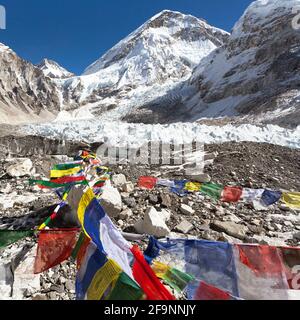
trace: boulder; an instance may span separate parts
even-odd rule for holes
[[[32,173],[33,164],[31,160],[29,159],[17,159],[13,162],[15,163],[10,165],[6,168],[6,173],[11,177],[19,177],[30,176]]]
[[[132,193],[134,190],[134,186],[132,182],[125,182],[127,183],[123,184],[122,189],[124,192],[128,193]]]
[[[129,218],[133,215],[133,213],[131,209],[128,208],[124,210],[119,214],[119,218],[123,220],[127,220]]]
[[[181,232],[179,233],[187,234],[191,231],[192,231],[194,227],[191,223],[186,220],[183,220],[180,224],[175,227],[176,231]]]
[[[161,199],[162,203],[161,203],[163,207],[167,207],[168,208],[172,206],[172,200],[169,194],[164,194],[164,193],[160,195],[161,197]]]
[[[161,238],[167,236],[170,232],[169,228],[168,227],[165,222],[166,220],[166,216],[156,211],[157,210],[153,207],[149,207],[146,212],[143,220],[139,220],[134,226],[135,230],[139,233],[142,234],[146,234],[154,236],[158,238]]]
[[[192,175],[186,176],[188,180],[191,180],[197,182],[203,183],[207,183],[211,182],[211,176],[207,174],[203,173],[203,174]]]
[[[112,181],[115,186],[119,186],[120,187],[126,184],[127,181],[125,175],[123,174],[116,174],[112,176]]]
[[[104,186],[103,191],[100,202],[103,208],[107,214],[111,217],[117,217],[121,211],[122,209],[122,201],[121,196],[118,190],[115,188],[111,186],[107,185],[108,186]]]
[[[183,214],[187,215],[191,215],[195,213],[195,210],[194,210],[189,206],[185,204],[181,204],[181,205],[180,209]]]
[[[39,292],[41,288],[40,287],[40,274],[34,274],[34,267],[37,245],[35,245],[25,256],[21,263],[19,265],[14,272],[13,294],[12,298],[15,300],[22,300],[25,294],[29,289],[31,293]]]
[[[211,229],[212,229],[219,232],[224,232],[228,235],[241,240],[244,240],[248,231],[248,228],[245,226],[238,224],[234,222],[230,222],[214,221],[215,222],[211,223]]]

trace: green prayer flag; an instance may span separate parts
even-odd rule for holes
[[[222,192],[224,188],[222,185],[211,183],[205,183],[201,185],[200,192],[204,194],[217,200],[219,200],[221,197]]]
[[[27,237],[30,237],[34,235],[34,231],[20,231],[4,230],[0,230],[0,248],[2,248],[10,245],[18,241]]]
[[[183,272],[174,268],[170,268],[163,277],[163,279],[168,285],[174,289],[179,293],[180,293],[185,289],[189,282],[193,281],[194,279],[194,277],[193,276]]]
[[[87,181],[85,180],[80,181],[76,181],[69,183],[62,183],[62,184],[51,182],[53,181],[41,180],[36,180],[30,179],[29,182],[30,185],[38,185],[47,188],[56,188],[67,187],[71,185],[83,185],[87,184]]]
[[[127,301],[132,300],[138,300],[142,298],[143,294],[143,292],[137,283],[130,278],[125,272],[122,272],[119,277],[116,283],[108,297],[107,296],[106,300],[123,300]]]
[[[79,251],[81,247],[82,243],[83,244],[85,237],[85,236],[83,232],[81,232],[80,235],[71,255],[73,259],[76,259]]]
[[[66,163],[68,164],[57,164],[53,166],[53,170],[67,170],[82,166],[82,164],[78,163],[68,163],[70,164]]]

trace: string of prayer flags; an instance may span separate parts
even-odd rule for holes
[[[22,231],[4,230],[0,230],[0,248],[3,248],[8,246],[20,240],[25,238],[34,236],[34,231],[28,230],[30,231]]]
[[[105,213],[95,196],[92,189],[88,188],[83,194],[78,207],[78,217],[86,236],[91,239],[80,267],[76,282],[76,287],[77,299],[99,300],[102,299],[114,299],[119,294],[114,289],[116,285],[124,288],[122,295],[129,299],[142,296],[142,292],[139,286],[134,281],[128,255],[132,245],[126,241],[107,215]]]
[[[76,237],[78,233],[78,229],[52,229],[50,230],[43,230],[39,233],[37,253],[35,261],[34,272],[35,274],[40,273],[49,269],[59,264],[68,259],[71,255],[74,247],[76,243]]]
[[[158,241],[152,237],[145,253],[149,262],[153,264],[159,256],[160,261],[169,261],[170,265],[175,266],[182,272],[192,275],[195,278],[187,284],[186,290],[189,300],[205,300],[209,299],[224,300],[240,299],[251,300],[300,300],[300,288],[298,268],[300,264],[300,248],[267,246],[248,244],[232,244],[219,242],[200,240],[169,239]]]
[[[144,176],[139,178],[139,182],[138,183],[139,187],[151,190],[156,186],[164,186],[169,188],[170,192],[177,194],[179,196],[184,196],[191,192],[199,192],[216,200],[220,200],[224,202],[233,203],[241,201],[251,203],[256,210],[267,210],[268,207],[280,201],[284,202],[287,207],[294,209],[300,209],[300,193],[296,192],[284,192],[266,189],[258,189],[244,188],[236,186],[223,186],[219,184],[211,183],[201,183],[185,180],[171,180],[152,177]]]

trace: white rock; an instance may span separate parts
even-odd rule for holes
[[[128,208],[128,209],[123,210],[119,215],[119,218],[122,219],[127,219],[133,215],[133,214],[132,210]]]
[[[31,171],[33,167],[33,164],[31,160],[29,159],[16,159],[14,164],[8,166],[6,169],[7,174],[12,177],[22,177],[27,175],[31,175],[32,173]]]
[[[121,186],[125,184],[126,184],[127,181],[125,175],[123,174],[116,174],[112,176],[112,181],[115,186]]]
[[[211,182],[211,177],[207,174],[203,174],[205,173],[201,174],[200,174],[188,176],[187,177],[188,180],[191,180],[202,183],[207,183]]]
[[[171,219],[172,213],[171,211],[166,209],[162,209],[160,213],[163,217],[165,222],[169,221]]]
[[[132,193],[134,190],[134,186],[132,182],[125,182],[127,183],[123,184],[122,189],[124,192],[128,193]]]
[[[159,238],[167,236],[170,232],[169,228],[168,227],[165,222],[165,217],[161,213],[156,211],[157,210],[153,207],[149,207],[145,213],[144,219],[137,222],[134,227],[138,233],[152,235]]]
[[[103,188],[103,192],[101,196],[100,202],[103,207],[105,211],[110,217],[114,217],[118,216],[122,209],[122,201],[121,196],[118,190],[112,186],[106,185]]]
[[[185,204],[182,204],[180,208],[180,209],[182,213],[187,215],[191,215],[195,213],[195,210],[194,210],[189,206]]]
[[[175,227],[175,229],[181,233],[186,234],[190,232],[192,229],[193,231],[194,226],[189,222],[187,220],[183,220],[180,224]]]
[[[31,292],[35,292],[40,291],[40,274],[34,274],[34,269],[35,257],[37,249],[37,245],[35,245],[25,256],[23,260],[20,264],[16,269],[14,273],[13,294],[13,299],[23,299],[26,290],[30,290]]]

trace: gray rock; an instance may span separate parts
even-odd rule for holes
[[[158,197],[158,196],[150,194],[148,198],[149,198],[149,203],[153,205],[157,204],[159,202]]]
[[[46,295],[44,294],[36,294],[32,296],[32,300],[48,300]]]
[[[124,192],[128,193],[132,193],[134,190],[134,186],[132,182],[125,182],[127,183],[123,184],[122,189]]]
[[[33,167],[33,164],[31,160],[29,159],[16,159],[15,161],[14,159],[14,164],[8,166],[6,169],[7,174],[12,177],[18,177],[29,176],[31,175],[31,171]]]
[[[101,204],[103,207],[106,213],[111,217],[117,217],[121,211],[122,209],[122,201],[121,196],[118,190],[115,188],[111,186],[106,186],[103,188],[103,192],[101,196]]]
[[[136,200],[132,197],[128,197],[130,198],[125,198],[123,199],[123,203],[125,203],[128,207],[132,208],[136,206]]]
[[[181,205],[180,209],[183,214],[188,215],[193,215],[195,212],[195,210],[194,210],[189,206],[185,204],[181,204]]]
[[[187,220],[183,220],[180,224],[175,227],[175,231],[176,230],[181,233],[186,234],[187,234],[194,229],[194,226],[189,222]]]
[[[74,290],[75,286],[75,283],[73,281],[69,280],[67,280],[65,284],[65,288],[69,291]]]
[[[294,239],[300,241],[300,232],[296,233],[293,235],[293,237]]]
[[[119,214],[119,218],[122,219],[127,220],[129,218],[133,215],[133,213],[131,209],[128,208],[124,210]]]
[[[112,177],[112,181],[114,185],[120,187],[126,184],[127,181],[125,175],[123,174],[114,174]]]
[[[168,227],[165,222],[165,216],[156,211],[157,210],[153,207],[149,207],[146,212],[143,220],[139,220],[134,226],[135,229],[138,233],[152,235],[159,238],[167,236],[170,232],[169,228]]]
[[[162,203],[161,203],[163,207],[167,207],[168,208],[172,206],[172,200],[170,196],[171,195],[166,194],[162,194],[160,195],[161,197]]]
[[[233,222],[225,222],[219,221],[215,221],[210,225],[211,229],[212,229],[219,232],[224,232],[229,235],[233,237],[241,240],[245,239],[248,229],[247,227]]]

